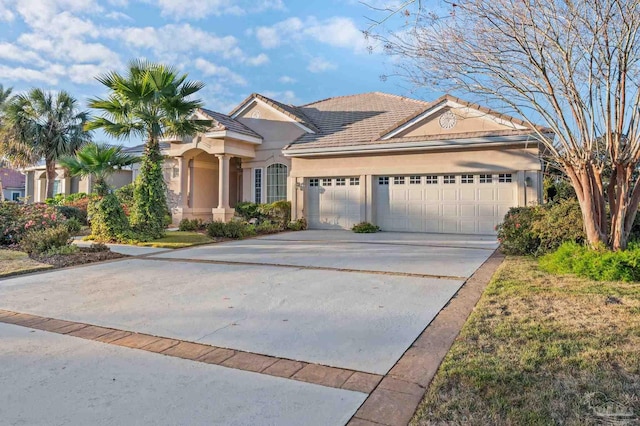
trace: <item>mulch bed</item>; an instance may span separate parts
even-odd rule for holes
[[[32,255],[31,258],[39,262],[52,265],[57,268],[72,266],[96,262],[121,258],[128,256],[110,251],[97,251],[88,247],[81,247],[78,252],[72,254],[47,256],[48,255]]]

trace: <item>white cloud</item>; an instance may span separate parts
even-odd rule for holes
[[[4,0],[0,0],[0,21],[9,22],[14,21],[15,17],[14,13],[10,10],[8,5],[8,1]]]
[[[95,77],[106,72],[111,68],[108,66],[103,66],[92,64],[78,64],[68,67],[67,74],[72,82],[80,84],[92,84],[97,83]]]
[[[226,82],[241,86],[247,85],[247,81],[243,77],[226,67],[217,65],[202,58],[197,58],[194,62],[195,67],[202,72],[204,76],[213,76],[218,78],[222,83]]]
[[[299,18],[293,17],[278,23],[270,27],[260,27],[256,28],[255,33],[258,40],[263,48],[274,48],[280,45],[282,37],[286,38],[293,34],[298,33],[303,28],[303,23]]]
[[[297,80],[289,76],[285,75],[283,75],[277,80],[280,82],[284,84],[292,84],[296,82]]]
[[[278,101],[287,104],[292,104],[294,105],[299,103],[299,100],[293,91],[289,90],[286,90],[281,92],[277,91],[265,91],[259,92],[263,95],[267,97]]]
[[[310,61],[307,67],[307,70],[313,73],[318,73],[335,69],[338,67],[336,65],[320,57],[313,57]]]
[[[309,39],[335,47],[352,49],[356,52],[361,53],[366,51],[367,47],[367,43],[362,32],[356,26],[351,18],[341,17],[333,17],[320,21],[314,17],[308,17],[304,21],[294,17],[277,23],[269,27],[259,27],[255,29],[255,34],[262,47],[268,49],[277,47],[286,40],[304,41],[305,39]]]
[[[264,53],[260,53],[260,54],[254,57],[251,57],[246,60],[246,64],[253,66],[259,66],[267,63],[270,61],[269,57],[265,54]]]
[[[21,63],[31,64],[37,66],[42,66],[46,64],[46,61],[43,60],[41,56],[36,53],[17,46],[13,44],[9,43],[0,43],[0,58],[11,61]]]
[[[265,10],[284,10],[284,4],[282,0],[247,0],[243,1],[233,0],[143,0],[146,2],[158,6],[162,16],[177,20],[184,19],[201,19],[211,16],[234,15],[243,15],[246,13],[252,13],[261,12]]]
[[[48,84],[57,84],[58,82],[57,73],[55,69],[50,70],[49,72],[45,71],[22,67],[13,67],[2,65],[0,65],[0,80],[35,82],[44,82]]]
[[[106,14],[105,17],[112,20],[121,21],[133,21],[133,18],[132,18],[128,15],[122,12],[117,11],[113,11]]]
[[[211,52],[220,54],[224,59],[235,58],[240,60],[245,59],[243,51],[239,48],[237,39],[232,36],[219,37],[188,24],[170,24],[159,28],[151,27],[136,27],[112,28],[105,31],[105,36],[123,41],[128,45],[138,48],[152,49],[156,54],[172,54],[199,51],[204,52]]]

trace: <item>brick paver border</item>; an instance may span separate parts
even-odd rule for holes
[[[346,426],[372,426],[376,425],[395,426],[404,426],[409,423],[441,363],[495,272],[505,258],[497,249],[478,270],[472,275],[443,309],[439,313],[374,389]]]
[[[380,375],[304,362],[219,347],[198,343],[82,323],[4,310],[0,310],[0,323],[11,324],[54,333],[166,355],[203,363],[214,364],[236,369],[275,376],[335,388],[370,393],[378,384],[383,377]]]

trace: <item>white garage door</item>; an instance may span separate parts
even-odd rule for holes
[[[306,203],[306,215],[309,227],[313,229],[349,229],[355,224],[360,222],[360,179],[356,177],[343,177],[339,178],[311,178],[307,180]]]
[[[382,176],[374,178],[376,223],[382,230],[391,231],[476,234],[495,234],[495,226],[502,221],[509,208],[517,205],[517,188],[514,174],[509,173],[489,174]]]

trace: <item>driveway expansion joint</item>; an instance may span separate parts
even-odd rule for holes
[[[406,277],[435,279],[461,281],[467,280],[467,277],[448,275],[441,275],[403,272],[381,271],[341,268],[317,266],[309,266],[286,264],[256,262],[226,261],[206,259],[174,258],[151,257],[138,258],[144,260],[185,263],[215,264],[226,265],[251,266],[263,266],[279,268],[288,268],[302,270],[314,270],[369,274]]]
[[[5,310],[0,310],[0,323],[9,324],[115,345],[203,363],[219,365],[225,367],[262,374],[334,388],[370,394],[382,379],[381,375],[270,356],[170,338],[76,322]]]

